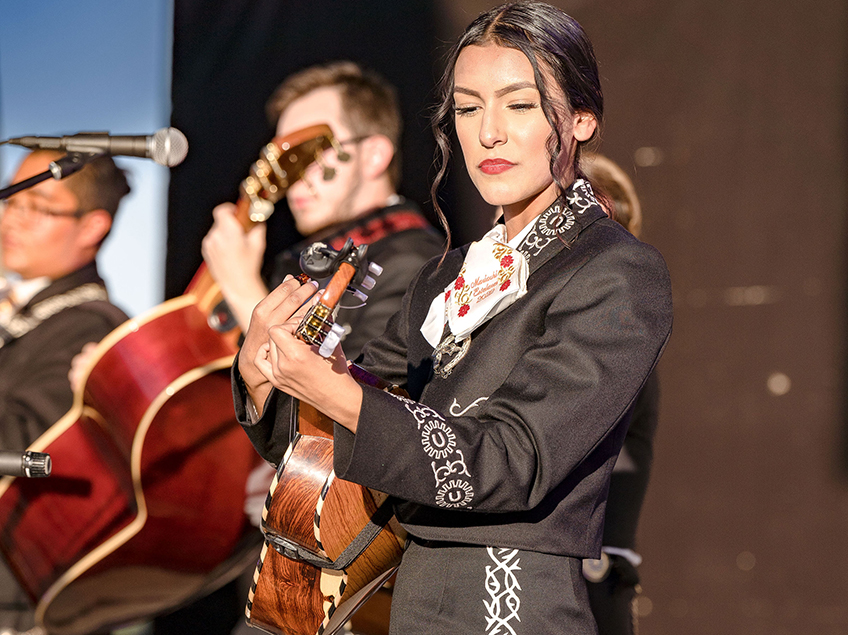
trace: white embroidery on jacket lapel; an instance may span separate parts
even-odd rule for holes
[[[451,416],[457,417],[461,416],[465,414],[473,408],[479,406],[480,402],[488,401],[488,397],[480,397],[467,407],[465,409],[461,409],[461,405],[459,403],[455,398],[452,404],[449,409]]]

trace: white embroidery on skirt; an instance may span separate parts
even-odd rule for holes
[[[488,613],[486,620],[486,635],[501,635],[507,633],[515,635],[516,631],[510,623],[513,620],[520,622],[519,610],[520,606],[520,598],[517,592],[522,590],[514,572],[521,570],[520,566],[519,551],[514,549],[486,547],[487,553],[496,566],[486,566],[486,574],[485,585],[492,602],[483,601]]]
[[[466,465],[462,451],[456,447],[456,435],[440,414],[431,408],[407,398],[388,393],[398,399],[414,417],[421,435],[422,448],[429,457],[435,459],[431,464],[435,479],[435,504],[440,507],[454,508],[459,507],[469,508],[474,495],[473,487],[468,480],[456,477],[461,476],[471,477]],[[442,462],[437,465],[437,460]]]

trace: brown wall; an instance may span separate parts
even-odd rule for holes
[[[644,594],[639,602],[641,635],[831,634],[848,632],[848,488],[843,461],[846,418],[843,408],[845,332],[845,223],[848,175],[848,4],[841,0],[798,3],[789,0],[578,0],[556,2],[581,22],[596,45],[607,101],[607,121],[601,149],[632,173],[647,216],[643,238],[661,249],[671,269],[675,298],[675,330],[660,368],[663,397],[654,472],[639,533]],[[490,2],[442,0],[446,34],[452,34]]]

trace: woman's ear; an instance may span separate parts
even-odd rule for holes
[[[591,139],[597,127],[597,120],[593,114],[586,112],[578,112],[574,114],[572,132],[573,137],[579,142],[583,142]]]
[[[367,176],[373,179],[378,178],[386,173],[394,155],[395,149],[391,141],[387,136],[379,134],[374,134],[363,140],[364,157],[363,167]]]

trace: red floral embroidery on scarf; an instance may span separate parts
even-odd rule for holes
[[[513,257],[510,255],[506,255],[501,259],[500,264],[503,268],[506,268],[510,266],[513,262]]]
[[[500,287],[500,291],[505,291],[510,285],[512,280],[506,279]]]
[[[458,276],[455,282],[454,289],[459,290],[465,285],[465,281],[463,276],[459,275],[461,276]]]
[[[451,295],[451,291],[449,288],[445,293],[444,299],[446,300],[444,301],[448,301]]]
[[[468,304],[464,304],[459,308],[458,313],[459,317],[463,317],[468,312],[470,308]]]

